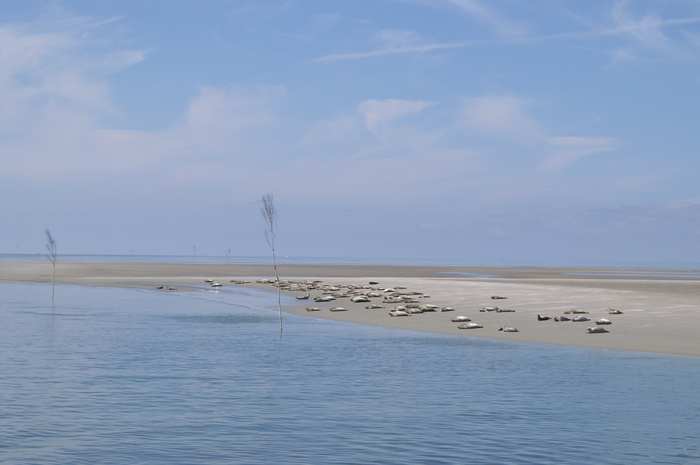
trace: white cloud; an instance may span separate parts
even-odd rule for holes
[[[131,176],[178,185],[192,184],[227,185],[226,179],[237,178],[235,190],[266,181],[299,197],[307,195],[299,185],[299,178],[315,180],[307,196],[330,195],[351,198],[379,196],[400,203],[459,194],[475,184],[504,178],[500,167],[488,162],[474,170],[476,151],[487,152],[489,142],[481,146],[461,137],[458,144],[445,142],[450,132],[465,132],[463,123],[475,131],[527,143],[548,143],[549,167],[558,167],[609,148],[605,138],[545,137],[546,131],[528,113],[532,101],[508,94],[473,98],[458,117],[452,117],[453,103],[413,99],[366,99],[338,115],[317,123],[298,122],[311,128],[292,135],[287,142],[279,136],[285,132],[274,106],[285,89],[275,88],[201,86],[172,127],[156,132],[107,129],[102,120],[119,106],[110,98],[109,79],[114,72],[145,60],[146,52],[124,50],[113,44],[100,56],[85,52],[69,33],[61,33],[56,41],[21,33],[32,53],[13,52],[15,67],[24,71],[8,73],[3,93],[18,89],[34,95],[18,104],[33,116],[11,140],[0,147],[0,167],[5,175],[37,180],[116,180]],[[387,50],[430,50],[418,35],[406,30],[386,30],[374,37]],[[503,203],[509,202],[507,188],[500,188]],[[23,83],[15,79],[23,73],[33,78]],[[532,179],[516,179],[523,187]],[[496,203],[491,191],[486,202]],[[512,159],[514,154],[504,153],[502,159]]]
[[[116,52],[112,55],[106,58],[99,66],[109,73],[115,73],[144,61],[147,56],[147,52],[143,50],[121,50]]]
[[[25,33],[13,27],[1,27],[0,32],[0,94],[2,98],[0,121],[3,132],[23,131],[31,122],[41,117],[41,108],[69,105],[81,107],[87,110],[104,111],[110,109],[104,84],[88,80],[78,68],[69,65],[69,56],[76,47],[76,43],[68,34],[54,33]],[[78,59],[76,66],[81,65]]]
[[[29,120],[40,118],[43,106],[64,107],[66,111],[89,111],[102,116],[113,114],[114,108],[110,100],[110,89],[106,77],[145,60],[146,51],[119,48],[105,40],[93,37],[94,30],[116,19],[99,22],[76,18],[63,20],[59,19],[50,24],[0,27],[0,93],[3,99],[1,122],[4,131],[20,130],[28,124]]]
[[[0,69],[0,75],[4,82],[21,74],[29,73],[38,68],[42,67],[43,63],[53,55],[76,45],[67,34],[57,33],[26,33],[15,27],[3,25],[0,29],[0,49],[3,65]]]
[[[448,195],[482,186],[486,195],[478,201],[484,205],[504,205],[550,198],[553,191],[559,192],[561,199],[578,199],[589,188],[571,184],[562,168],[590,156],[616,150],[617,142],[614,138],[582,136],[549,136],[550,129],[527,115],[528,100],[513,96],[487,96],[472,99],[464,111],[468,127],[478,136],[465,137],[458,122],[450,119],[447,104],[427,101],[394,99],[382,100],[371,99],[358,103],[356,114],[348,113],[318,124],[304,136],[311,161],[314,151],[320,150],[325,154],[321,171],[362,174],[345,182],[336,178],[326,183],[321,172],[311,165],[297,168],[306,175],[315,174],[315,186],[319,191],[368,183],[367,189],[375,195],[381,190],[383,173],[391,172],[391,179],[401,179],[412,186],[410,195],[415,198],[418,186],[425,188],[424,195],[431,199],[439,191]],[[456,133],[461,133],[455,145],[452,138]],[[487,186],[500,185],[495,192]],[[502,139],[509,139],[510,144],[502,144]]]
[[[0,168],[5,176],[42,181],[50,180],[105,179],[168,167],[167,162],[178,161],[182,163],[193,157],[230,155],[243,156],[242,152],[251,146],[251,134],[260,128],[274,124],[275,120],[268,108],[270,100],[282,94],[282,89],[241,88],[228,90],[202,87],[190,103],[186,114],[168,130],[157,132],[108,129],[104,127],[105,118],[116,115],[118,106],[112,99],[110,91],[110,78],[112,74],[142,61],[147,56],[143,51],[123,49],[113,44],[103,43],[101,53],[88,50],[84,42],[74,37],[82,33],[80,29],[47,33],[3,26],[0,30],[0,94],[2,98],[0,125],[4,138],[0,148]],[[85,27],[96,25],[77,22]]]
[[[274,124],[275,118],[267,107],[270,96],[256,94],[260,92],[255,89],[234,89],[229,91],[211,87],[201,87],[197,96],[192,99],[188,108],[184,124],[176,128],[176,132],[186,135],[190,143],[209,150],[236,150],[235,146],[228,145],[237,143],[251,131]],[[271,92],[276,95],[282,89],[276,89]]]
[[[542,166],[546,170],[553,170],[563,168],[583,158],[588,156],[612,151],[617,148],[617,144],[615,140],[611,138],[595,137],[580,137],[564,136],[562,137],[552,137],[548,139],[549,150],[551,154],[549,156]]]
[[[411,101],[395,99],[381,100],[370,99],[362,102],[358,105],[358,112],[363,117],[367,130],[376,135],[382,127],[384,125],[409,115],[418,113],[434,104],[433,102],[421,101]]]
[[[268,108],[270,99],[263,96],[259,90],[228,90],[203,88],[192,100],[182,121],[163,131],[155,132],[132,130],[118,130],[101,128],[98,121],[85,111],[50,111],[45,107],[41,109],[43,120],[34,124],[12,142],[0,146],[0,166],[4,174],[26,179],[47,180],[109,179],[117,176],[144,175],[152,173],[162,176],[170,170],[176,170],[184,166],[193,167],[210,159],[224,158],[228,167],[256,164],[269,143],[266,137],[256,138],[257,132],[275,124],[276,120]]]
[[[100,142],[104,134],[100,129],[99,121],[116,114],[116,107],[111,100],[109,78],[112,74],[142,61],[145,57],[145,51],[122,49],[104,40],[92,40],[92,31],[114,20],[99,22],[76,18],[59,18],[49,24],[0,27],[0,94],[3,103],[0,112],[0,126],[5,137],[0,149],[0,165],[4,174],[29,179],[61,179],[66,176],[76,178],[87,173],[118,171],[122,163],[112,159],[102,147],[109,149],[110,145]]]
[[[371,99],[359,102],[354,113],[347,113],[316,124],[304,137],[306,153],[295,161],[292,172],[303,173],[304,179],[313,179],[313,188],[309,192],[309,196],[317,196],[321,193],[332,193],[333,200],[362,199],[392,202],[396,205],[443,195],[455,188],[463,188],[469,181],[467,175],[474,153],[467,148],[450,148],[443,145],[444,130],[433,130],[431,120],[423,115],[427,109],[438,105],[434,102],[393,99],[381,100]],[[276,180],[279,186],[287,186],[290,191],[299,191],[297,178],[285,173],[284,177]],[[304,195],[301,191],[294,195]]]
[[[464,109],[465,122],[467,126],[478,131],[483,131],[489,133],[494,133],[516,138],[530,138],[537,137],[540,131],[536,123],[526,115],[525,109],[530,105],[529,101],[516,97],[505,95],[499,96],[486,96],[473,99]]]

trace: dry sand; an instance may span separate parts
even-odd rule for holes
[[[382,303],[383,297],[371,298],[372,302],[386,307],[379,309],[366,309],[367,303],[353,303],[348,296],[324,303],[314,302],[313,298],[322,294],[321,289],[308,292],[312,297],[284,310],[290,313],[357,323],[425,331],[530,342],[695,356],[700,356],[700,270],[636,270],[557,268],[499,268],[320,265],[281,265],[280,278],[292,282],[317,281],[338,287],[338,292],[348,293],[348,285],[367,287],[357,293],[375,292],[386,295],[385,289],[400,287],[399,293],[420,293],[419,303],[454,308],[454,311],[421,313],[406,317],[389,317],[388,310],[400,304]],[[226,286],[239,286],[231,280],[251,281],[243,285],[275,290],[272,285],[255,283],[262,278],[271,278],[271,266],[258,265],[150,264],[146,263],[70,263],[58,262],[56,283],[147,288],[168,287],[182,290],[194,285],[201,286],[208,277]],[[52,278],[51,264],[46,262],[0,262],[0,282],[48,283]],[[573,316],[564,312],[576,309],[587,312],[588,322],[554,321],[554,317]],[[458,315],[467,317],[484,327],[480,329],[458,329],[451,319]],[[607,318],[613,323],[604,327],[610,332],[601,334],[588,334],[586,330],[600,318]],[[520,332],[506,333],[497,331],[500,326],[515,326]],[[515,312],[480,311],[494,306]],[[619,315],[609,315],[607,308],[616,308],[624,313]],[[290,295],[301,296],[308,291],[286,291]],[[345,307],[347,311],[331,312],[330,307]],[[552,317],[546,321],[538,321],[537,314]],[[305,307],[319,307],[320,311],[308,312]],[[508,299],[493,300],[494,294]]]

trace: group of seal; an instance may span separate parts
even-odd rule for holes
[[[327,284],[320,280],[292,280],[258,279],[256,284],[269,284],[289,293],[302,292],[303,294],[294,297],[299,300],[307,300],[312,298],[317,303],[329,303],[341,299],[347,299],[354,304],[367,303],[364,309],[385,309],[387,304],[395,304],[387,311],[390,317],[408,317],[427,312],[453,312],[453,308],[424,303],[430,296],[422,292],[408,291],[404,286],[382,287],[378,281],[369,281],[369,285],[349,284]],[[574,322],[585,322],[591,319],[586,316],[589,312],[581,310],[566,310],[563,315],[551,317],[537,313],[537,321]],[[468,316],[459,315],[451,318],[451,322],[458,323],[457,329],[483,329],[483,325],[472,322]],[[595,321],[596,326],[587,328],[586,332],[590,334],[606,333],[610,331],[602,327],[613,324],[609,318],[600,318]],[[516,310],[490,306],[480,308],[482,312],[509,313]],[[500,326],[497,331],[505,333],[520,332],[517,328],[510,326]],[[332,312],[348,311],[347,307],[335,305],[327,309]],[[624,313],[614,308],[609,308],[606,312],[610,315],[620,315]],[[321,307],[309,306],[305,308],[309,312],[323,311]],[[491,295],[492,300],[503,300],[508,298],[500,295]],[[251,281],[231,280],[235,284],[247,284]],[[221,285],[213,280],[207,280],[207,283]],[[381,298],[381,304],[373,301]]]
[[[586,311],[575,309],[573,310],[568,310],[563,313],[566,315],[577,315],[573,317],[561,316],[551,317],[538,314],[537,317],[538,321],[546,321],[552,319],[556,322],[565,322],[569,321],[574,322],[585,322],[590,321],[590,317],[584,316],[590,312]],[[589,334],[593,334],[608,333],[609,331],[601,326],[613,324],[611,320],[607,318],[600,318],[595,321],[596,327],[587,327],[586,332]],[[624,312],[614,308],[608,308],[606,312],[610,315],[620,315]]]
[[[295,298],[299,300],[312,300],[317,303],[327,303],[334,302],[334,306],[327,309],[331,312],[348,311],[348,308],[335,305],[336,300],[348,299],[353,303],[367,303],[365,309],[371,310],[388,308],[389,317],[408,317],[424,313],[437,312],[454,312],[454,308],[447,306],[442,306],[425,302],[430,296],[422,292],[410,291],[403,286],[382,287],[378,281],[369,281],[369,285],[345,284],[327,284],[319,280],[305,280],[301,281],[289,280],[259,279],[256,284],[269,284],[289,293],[304,292]],[[483,329],[483,325],[472,322],[470,318],[465,316],[451,317],[452,322],[459,323],[457,329]],[[514,310],[495,307],[484,307],[479,311],[498,312],[514,312]],[[517,328],[510,326],[500,326],[497,331],[506,332],[518,332]],[[323,310],[318,306],[309,306],[304,308],[309,312],[318,312]],[[491,299],[500,300],[508,297],[493,295]],[[237,284],[246,284],[250,281],[231,280]],[[381,303],[376,301],[381,299]]]

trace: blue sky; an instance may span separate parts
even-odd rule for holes
[[[0,253],[44,252],[44,228],[50,228],[61,253],[154,254],[267,255],[260,196],[273,192],[278,212],[278,254],[293,256],[457,259],[467,263],[546,264],[699,263],[700,251],[700,0],[589,1],[459,0],[208,0],[0,1]]]

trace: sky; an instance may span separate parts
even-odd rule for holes
[[[247,0],[0,0],[0,253],[45,253],[45,228],[50,229],[61,254],[134,254],[263,256],[270,253],[260,210],[262,195],[272,193],[277,213],[276,252],[279,256],[460,261],[461,265],[624,265],[700,263],[700,0]]]

